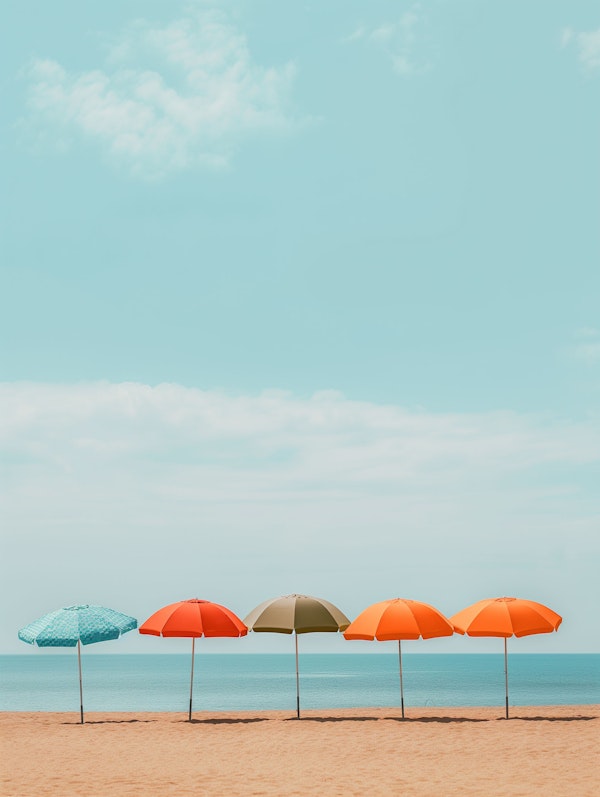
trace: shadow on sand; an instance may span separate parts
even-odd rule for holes
[[[460,723],[480,723],[500,721],[506,721],[505,717],[482,718],[442,716],[408,717],[388,716],[305,716],[300,718],[301,722],[337,723],[352,722],[364,722],[385,720],[401,723],[437,723],[441,724]],[[180,719],[175,722],[196,725],[221,725],[250,724],[270,721],[270,717],[238,717],[220,718],[215,717],[202,719]],[[567,722],[590,721],[599,719],[599,715],[549,716],[515,716],[510,717],[509,721],[513,720],[529,722]],[[133,718],[129,719],[86,720],[84,725],[147,723],[155,722],[155,719],[141,719]],[[82,724],[77,720],[60,723],[64,725],[79,726]],[[297,722],[298,718],[294,716],[284,718],[284,722]]]
[[[216,718],[196,719],[192,718],[191,720],[178,720],[178,722],[183,722],[187,724],[212,725],[227,724],[247,724],[268,721],[268,718],[258,717],[252,718]]]
[[[109,724],[146,723],[150,723],[154,721],[150,719],[109,719],[105,720],[85,720],[84,725]],[[82,725],[81,721],[68,721],[61,724],[68,725]]]
[[[309,722],[353,722],[376,721],[381,718],[370,716],[358,716],[336,717],[305,716],[300,718],[300,721],[304,723]],[[285,718],[285,721],[297,722],[298,718],[294,716]]]
[[[453,723],[476,723],[487,722],[490,720],[486,718],[456,717],[448,716],[407,717],[388,716],[385,720],[392,720],[401,723],[440,723],[444,724]]]
[[[510,720],[533,721],[565,722],[582,721],[588,721],[598,719],[598,716],[593,716],[577,715],[575,716],[525,716],[527,717],[519,716],[511,716]]]

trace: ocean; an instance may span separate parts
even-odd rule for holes
[[[181,654],[87,654],[84,647],[82,654],[85,711],[187,711],[189,698],[190,656]],[[295,710],[296,692],[294,654],[208,654],[196,651],[193,710],[216,711]],[[301,707],[311,709],[399,706],[398,656],[394,654],[307,654],[300,654]],[[504,706],[504,654],[409,654],[403,656],[404,691],[407,710],[412,706]],[[511,705],[600,704],[600,654],[510,654],[509,659],[509,693]],[[79,687],[76,649],[61,654],[50,654],[36,650],[29,654],[0,656],[0,711],[79,711]]]

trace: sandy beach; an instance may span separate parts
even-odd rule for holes
[[[299,722],[289,712],[198,713],[190,724],[183,713],[90,713],[82,727],[75,713],[2,713],[0,719],[2,730],[2,796],[11,797],[62,795],[297,795],[494,795],[503,796],[544,795],[582,797],[600,794],[600,705],[514,708],[514,718],[503,720],[501,708],[412,708],[403,722],[396,709],[354,709],[306,712]]]

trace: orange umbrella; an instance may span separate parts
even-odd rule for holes
[[[195,637],[238,637],[245,636],[248,630],[245,624],[229,609],[221,605],[204,600],[196,599],[189,599],[168,605],[158,610],[139,627],[139,633],[167,637],[192,637],[192,654],[190,688],[189,711],[188,718],[191,722],[192,712],[192,699],[194,675]]]
[[[505,675],[505,694],[506,718],[509,718],[507,638],[513,636],[519,637],[556,631],[562,622],[562,617],[544,605],[533,601],[511,597],[502,597],[481,600],[457,613],[451,619],[457,632],[474,637],[504,637]]]
[[[363,611],[349,626],[344,633],[344,637],[349,640],[363,639],[383,641],[398,640],[401,703],[402,716],[404,719],[404,699],[401,640],[450,636],[455,632],[449,620],[434,607],[425,603],[412,600],[396,598],[373,604]]]

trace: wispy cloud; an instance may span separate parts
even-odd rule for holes
[[[335,391],[322,391],[305,400],[283,391],[267,391],[257,395],[236,396],[165,383],[154,387],[145,384],[100,382],[69,385],[26,383],[0,383],[0,399],[3,408],[0,420],[0,444],[5,452],[16,449],[46,462],[77,459],[81,452],[90,451],[113,458],[127,457],[152,452],[170,454],[184,445],[197,446],[199,460],[205,461],[208,443],[234,442],[256,462],[274,462],[285,449],[292,470],[307,468],[301,483],[306,483],[309,460],[321,461],[317,472],[341,482],[350,473],[350,481],[372,482],[372,460],[380,462],[382,475],[419,477],[421,469],[432,479],[431,463],[445,463],[466,468],[487,462],[490,467],[511,470],[527,465],[554,462],[585,462],[600,457],[595,440],[588,439],[591,430],[510,412],[470,413],[436,413],[350,400]],[[600,330],[590,328],[578,331],[580,339],[600,339]],[[215,461],[229,461],[232,450],[218,447],[214,453]]]
[[[79,599],[126,605],[143,615],[150,595],[157,605],[196,593],[247,609],[269,595],[299,589],[341,599],[347,612],[357,612],[369,602],[399,593],[420,597],[452,612],[481,595],[512,591],[565,605],[583,586],[589,596],[589,578],[577,575],[581,566],[595,573],[598,549],[598,500],[591,476],[600,464],[600,425],[597,419],[575,422],[503,412],[477,413],[435,413],[349,400],[333,392],[318,393],[307,399],[280,392],[235,396],[169,384],[108,383],[64,385],[0,383],[0,493],[3,527],[0,581],[23,613],[23,624],[41,608],[33,605],[32,582],[48,607]],[[13,646],[14,630],[0,628],[0,645]],[[570,577],[565,569],[574,555],[581,560]]]
[[[587,32],[578,32],[567,26],[562,32],[561,41],[562,48],[573,45],[576,48],[579,61],[586,69],[591,71],[600,70],[600,28],[596,30]]]
[[[575,332],[574,337],[575,342],[568,347],[569,354],[576,359],[591,364],[600,362],[600,330],[592,327],[586,327],[580,329]]]
[[[398,19],[372,27],[359,26],[348,36],[343,41],[350,44],[360,42],[376,48],[384,52],[391,62],[395,72],[405,77],[424,73],[431,69],[431,61],[423,55],[424,43],[421,31],[424,24],[424,17],[418,3],[404,13]]]
[[[222,12],[215,10],[198,10],[163,27],[157,27],[145,21],[137,21],[111,46],[104,66],[76,74],[52,59],[35,59],[25,72],[28,82],[28,124],[38,131],[50,130],[54,140],[64,148],[69,139],[80,136],[96,142],[111,159],[121,162],[136,176],[152,179],[190,167],[224,168],[228,166],[242,140],[251,135],[287,131],[300,121],[291,108],[291,95],[296,68],[291,62],[279,67],[263,67],[253,60],[246,37],[229,22]]]
[[[566,424],[504,412],[481,414],[436,414],[353,401],[334,393],[318,393],[308,400],[277,392],[236,397],[169,384],[153,387],[136,383],[71,385],[15,384],[0,385],[0,446],[4,457],[46,474],[48,478],[39,482],[24,480],[23,489],[44,491],[55,479],[93,477],[88,487],[94,486],[96,470],[103,471],[101,482],[120,492],[119,474],[145,482],[148,463],[154,464],[157,494],[176,493],[197,500],[267,501],[284,496],[298,500],[308,497],[326,499],[400,493],[404,495],[453,494],[457,487],[472,492],[475,486],[550,464],[579,465],[600,460],[600,426]]]

